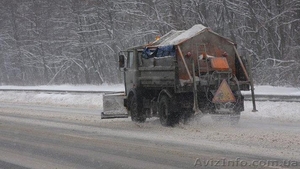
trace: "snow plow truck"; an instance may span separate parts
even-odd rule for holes
[[[173,30],[153,42],[146,45],[133,47],[119,53],[119,69],[124,76],[125,92],[120,94],[107,94],[103,96],[103,107],[102,118],[118,118],[131,116],[132,121],[139,122],[145,122],[146,118],[159,117],[160,121],[163,126],[171,126],[179,122],[180,119],[186,120],[193,116],[201,116],[205,114],[211,114],[213,120],[218,120],[225,117],[229,120],[231,124],[237,124],[240,118],[240,114],[244,109],[244,98],[240,91],[245,90],[250,90],[252,82],[248,72],[247,59],[239,55],[237,49],[237,45],[229,39],[219,35],[203,25],[195,25],[188,30],[178,31]]]

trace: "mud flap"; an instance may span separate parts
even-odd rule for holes
[[[124,102],[125,95],[123,92],[122,94],[118,93],[116,94],[104,94],[103,97],[103,111],[101,114],[101,119],[121,118],[128,118],[128,114],[126,109],[124,106],[123,102]]]

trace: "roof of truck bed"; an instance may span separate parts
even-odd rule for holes
[[[197,24],[187,30],[172,30],[166,34],[161,37],[157,40],[146,45],[144,45],[134,46],[127,49],[127,51],[130,50],[134,50],[139,49],[143,50],[146,47],[156,47],[161,46],[178,45],[200,34],[207,31],[227,40],[229,43],[234,44],[236,44],[234,42],[229,39],[218,34],[212,31],[211,29],[200,24]]]
[[[234,42],[233,42],[227,38],[224,37],[212,31],[211,29],[200,24],[195,25],[187,30],[172,30],[163,36],[159,39],[145,46],[163,46],[174,45],[178,45],[185,41],[202,33],[206,31],[208,31],[221,37],[225,39],[231,43],[234,44]]]
[[[196,25],[195,25],[191,28],[187,30],[172,30],[163,36],[158,40],[151,43],[151,46],[162,46],[173,45],[177,45],[184,41],[193,37],[205,30],[210,28],[208,28],[200,24]]]

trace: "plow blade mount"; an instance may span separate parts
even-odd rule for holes
[[[125,95],[123,92],[122,94],[118,93],[116,94],[104,94],[103,97],[103,111],[101,114],[101,119],[121,118],[128,118],[128,114],[126,109],[124,106],[123,102],[124,102]]]

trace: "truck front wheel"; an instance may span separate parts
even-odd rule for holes
[[[133,96],[130,100],[130,112],[132,121],[138,122],[142,122],[141,123],[146,121],[146,117],[143,113],[142,109],[142,105],[138,103],[138,101],[136,97],[137,96]]]
[[[159,113],[160,121],[163,126],[171,126],[173,125],[172,118],[173,114],[170,110],[170,101],[168,97],[168,96],[163,95],[165,96],[162,96],[160,100],[159,101],[158,111]]]

